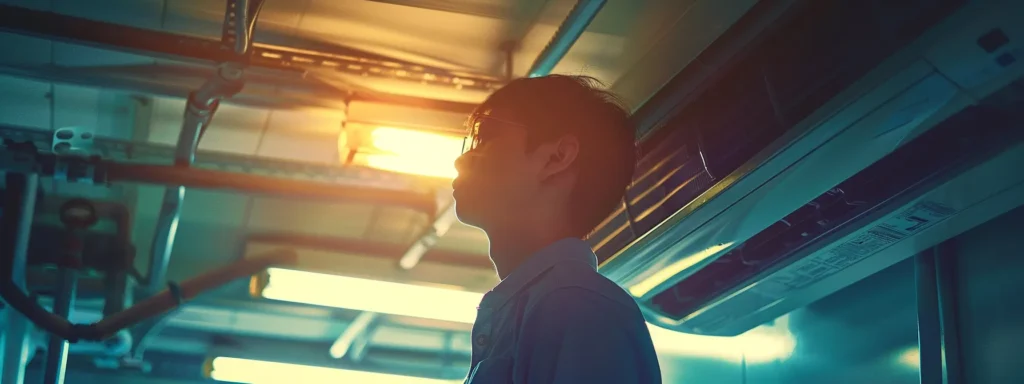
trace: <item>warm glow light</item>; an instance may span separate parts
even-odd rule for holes
[[[476,309],[482,298],[481,293],[355,278],[342,276],[275,268],[268,269],[268,285],[262,290],[262,296],[271,299],[372,312],[442,320],[472,324],[475,320]],[[751,362],[768,361],[787,358],[792,352],[795,344],[788,327],[787,315],[768,325],[764,325],[742,335],[734,337],[717,337],[685,334],[648,324],[658,354],[706,357],[736,361],[743,355]]]
[[[662,269],[640,282],[630,287],[629,292],[636,297],[641,297],[669,279],[686,269],[716,254],[732,245],[732,241],[714,246],[692,255],[685,257]]]
[[[920,351],[918,347],[913,347],[907,349],[900,353],[898,359],[899,363],[908,367],[911,367],[916,369],[920,367]]]
[[[271,299],[340,308],[345,308],[378,313],[407,316],[465,323],[474,323],[477,309],[483,295],[478,293],[341,276],[275,268],[270,268],[268,272],[269,278],[267,286],[262,290],[262,296]]]
[[[723,337],[696,335],[673,331],[650,324],[648,326],[656,349],[659,354],[701,357],[706,357],[738,362],[742,358],[746,358],[747,363],[759,363],[785,359],[792,355],[795,345],[795,341],[788,327],[788,314],[776,320],[773,324],[762,325],[744,334],[733,337]]]
[[[461,383],[463,380],[444,380],[361,371],[339,369],[264,361],[224,357],[217,357],[213,360],[210,378],[220,381],[257,384],[289,384],[293,383],[312,384],[362,383],[385,384],[450,384]]]
[[[375,151],[367,153],[365,159],[367,166],[374,168],[397,172],[444,178],[453,178],[458,175],[453,163],[462,152],[463,138],[449,135],[413,130],[385,127],[377,127],[370,133],[372,145]]]

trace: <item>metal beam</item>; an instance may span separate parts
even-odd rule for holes
[[[210,64],[236,61],[240,56],[232,49],[223,49],[220,41],[102,22],[50,12],[41,11],[0,4],[0,31],[26,35],[74,44],[78,44],[163,58]],[[249,67],[289,72],[300,72],[311,69],[330,70],[345,74],[407,80],[418,83],[460,89],[494,90],[503,85],[499,79],[484,75],[456,72],[422,65],[377,54],[339,46],[330,46],[330,51],[317,51],[253,43],[247,61]],[[328,47],[324,44],[309,43],[324,48]]]
[[[579,0],[556,31],[552,39],[545,47],[532,65],[528,73],[529,77],[547,76],[564,57],[590,24],[604,5],[607,0]]]
[[[467,114],[475,109],[477,104],[362,91],[347,91],[307,78],[302,78],[300,74],[272,74],[265,71],[252,70],[247,72],[247,88],[232,98],[224,101],[229,104],[268,109],[290,109],[311,108],[343,109],[345,101],[364,101]],[[100,68],[73,68],[53,66],[0,65],[0,74],[41,81],[115,90],[164,97],[187,98],[193,87],[216,73],[216,69],[202,66],[148,65],[106,67]]]

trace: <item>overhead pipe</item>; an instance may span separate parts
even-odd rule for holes
[[[548,75],[563,58],[577,41],[605,4],[607,0],[579,0],[556,31],[552,39],[545,47],[532,65],[528,73],[528,77],[539,77]]]
[[[134,164],[111,162],[100,162],[96,164],[97,176],[102,178],[102,182],[137,182],[161,185],[180,185],[192,188],[223,190],[316,200],[366,202],[404,207],[430,213],[437,208],[433,195],[426,193],[354,186],[312,181],[290,179],[195,168],[187,168],[159,165]]]
[[[188,168],[194,163],[196,151],[200,140],[211,120],[221,99],[229,97],[239,92],[243,86],[242,69],[236,64],[228,63],[220,66],[218,73],[188,98],[175,153],[175,167]],[[144,292],[148,296],[161,290],[166,279],[166,271],[172,253],[186,188],[183,184],[167,187],[164,194],[153,241]]]
[[[176,308],[200,294],[241,278],[246,278],[275,266],[293,266],[298,258],[294,251],[286,250],[278,250],[255,257],[237,261],[227,266],[210,271],[178,284],[169,285],[167,289],[138,302],[125,310],[105,317],[101,320],[88,324],[77,324],[69,322],[67,318],[55,315],[42,306],[16,286],[9,275],[0,276],[0,294],[10,309],[22,314],[38,327],[69,342],[86,341],[103,341],[113,337],[123,330],[151,318],[163,315]],[[1,263],[6,270],[11,270],[11,258]]]

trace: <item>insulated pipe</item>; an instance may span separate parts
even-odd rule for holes
[[[0,253],[0,281],[0,288],[13,292],[25,295],[27,254],[38,189],[38,175],[33,173],[27,174],[7,173],[3,215],[0,221]],[[2,371],[0,377],[1,384],[23,384],[25,369],[32,354],[30,333],[32,328],[30,321],[22,312],[17,310],[8,301],[4,311],[6,321],[2,335],[4,343]]]
[[[579,0],[565,20],[556,31],[552,39],[544,48],[531,67],[528,73],[528,77],[539,77],[548,75],[563,58],[580,37],[604,5],[607,0]]]
[[[0,295],[15,312],[22,314],[38,327],[57,336],[72,342],[79,340],[100,341],[108,339],[116,335],[121,331],[152,317],[162,315],[178,307],[186,301],[205,291],[216,288],[234,280],[259,273],[272,266],[289,266],[295,264],[297,256],[293,251],[280,250],[257,257],[238,261],[232,264],[206,273],[173,286],[137,303],[128,309],[106,317],[98,322],[90,324],[75,324],[62,317],[49,312],[15,286],[9,275],[0,277],[5,278],[0,285]],[[13,332],[9,325],[7,337]],[[16,381],[8,381],[5,375],[4,384]],[[21,350],[25,350],[28,343],[24,343]],[[28,363],[23,357],[21,361]],[[6,376],[8,370],[3,370]],[[4,265],[9,269],[11,265]]]
[[[235,53],[240,55],[245,54],[249,46],[250,38],[248,24],[248,0],[236,0],[233,2],[235,8],[234,13],[235,47],[234,45]]]
[[[178,138],[175,156],[175,165],[184,168],[190,167],[194,163],[196,151],[200,140],[215,112],[220,99],[232,96],[241,90],[243,83],[241,68],[234,64],[229,63],[220,66],[217,74],[196,91],[191,94],[186,105],[181,131]],[[181,185],[172,185],[165,190],[155,232],[144,292],[147,297],[161,290],[166,279],[166,272],[172,252],[186,189]]]

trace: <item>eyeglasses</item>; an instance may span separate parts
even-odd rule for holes
[[[526,125],[486,115],[480,115],[472,118],[467,122],[468,130],[468,134],[464,141],[462,153],[466,153],[477,148],[487,140],[494,137],[500,133],[502,127],[513,127],[526,128]]]

